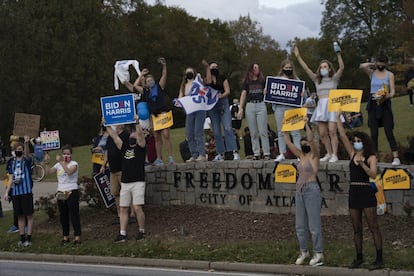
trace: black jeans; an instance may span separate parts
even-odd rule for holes
[[[73,190],[67,200],[58,200],[58,206],[60,214],[60,220],[63,232],[63,236],[69,236],[70,228],[70,222],[71,220],[74,231],[74,236],[80,236],[81,234],[80,216],[79,207],[79,194],[78,190]]]
[[[391,149],[391,151],[397,151],[398,149],[397,143],[393,131],[394,125],[393,114],[391,109],[387,108],[384,109],[381,118],[377,118],[375,108],[368,111],[369,121],[369,126],[371,134],[371,138],[376,152],[378,152],[378,145],[379,127],[383,127],[388,141]]]

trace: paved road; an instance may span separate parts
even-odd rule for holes
[[[46,196],[50,194],[54,194],[56,192],[57,186],[57,182],[48,182],[43,181],[39,182],[34,182],[33,190],[34,200],[35,202],[39,197],[43,196]],[[4,191],[4,185],[2,189],[0,189],[0,194],[2,199],[2,203],[3,211],[13,210],[12,209],[12,204],[7,202],[3,200]]]

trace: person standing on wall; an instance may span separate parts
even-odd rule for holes
[[[217,154],[213,160],[214,161],[224,161],[224,152],[233,152],[233,160],[240,160],[240,156],[238,152],[236,137],[233,131],[231,123],[231,114],[230,114],[228,97],[230,93],[230,86],[227,77],[219,73],[218,63],[214,61],[209,63],[211,75],[211,83],[206,80],[206,84],[214,89],[218,90],[218,100],[214,107],[209,112],[209,117],[210,115],[215,141]],[[223,139],[222,132],[221,130],[223,126],[224,132],[224,142]]]
[[[340,79],[344,70],[344,62],[343,62],[340,49],[335,49],[338,61],[339,67],[338,71],[335,70],[331,62],[327,60],[322,60],[319,65],[315,74],[307,65],[300,55],[299,49],[296,45],[294,48],[294,53],[298,61],[306,73],[313,81],[315,85],[318,99],[318,103],[311,119],[311,123],[317,123],[319,131],[320,140],[321,140],[327,152],[325,156],[319,161],[327,162],[325,161],[334,162],[338,161],[338,155],[337,157],[338,147],[337,127],[336,120],[336,112],[328,112],[328,103],[329,91],[337,88]]]
[[[377,57],[375,63],[364,63],[360,64],[360,69],[370,77],[370,98],[365,109],[368,111],[368,125],[370,129],[371,136],[374,146],[375,151],[378,153],[378,144],[379,128],[383,127],[393,155],[392,165],[396,166],[401,164],[398,152],[398,146],[393,132],[394,126],[394,119],[391,100],[395,95],[395,81],[394,74],[388,70],[386,68],[388,62],[388,58],[382,50]]]

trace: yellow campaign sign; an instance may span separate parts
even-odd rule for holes
[[[337,89],[333,90],[330,90],[329,94],[328,105],[328,112],[336,112],[340,110],[348,112],[359,112],[361,103],[362,95],[362,90],[346,89]]]
[[[155,131],[160,130],[171,127],[173,124],[173,116],[172,111],[168,111],[170,112],[166,112],[156,115],[158,116],[151,115],[153,126],[153,130]]]
[[[386,168],[382,174],[382,179],[384,190],[406,189],[410,189],[410,183],[411,175],[404,169],[398,169]]]
[[[286,110],[284,114],[284,118],[282,127],[282,131],[287,131],[300,130],[304,128],[305,124],[305,123],[304,119],[307,118],[307,108],[298,108],[294,109]]]
[[[103,165],[104,161],[104,153],[92,153],[91,162],[92,163],[96,164]]]
[[[291,164],[278,163],[276,166],[274,174],[275,175],[275,179],[274,179],[276,183],[287,183],[296,184],[297,178],[297,170],[295,165]]]

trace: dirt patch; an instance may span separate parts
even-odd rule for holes
[[[148,237],[152,236],[166,240],[183,240],[198,242],[242,241],[276,241],[296,238],[295,231],[295,216],[291,214],[287,215],[255,213],[188,206],[171,206],[161,207],[145,206],[146,222],[146,229]],[[115,211],[85,207],[81,210],[82,235],[83,240],[113,239],[119,231],[119,225],[111,225],[116,216]],[[383,236],[384,243],[399,246],[414,246],[414,231],[412,230],[414,223],[414,217],[384,215],[379,217],[380,228]],[[343,239],[352,241],[352,228],[349,216],[322,216],[324,241]],[[43,232],[59,234],[61,230],[58,220],[51,222],[46,221],[36,222],[36,232]],[[127,232],[135,235],[137,229],[136,224],[129,224]],[[364,239],[373,239],[365,223]]]

